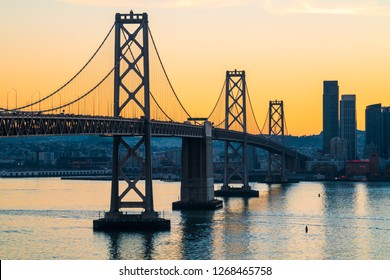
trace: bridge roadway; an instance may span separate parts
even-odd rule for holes
[[[63,114],[56,115],[52,114],[8,113],[0,113],[0,137],[42,136],[81,135],[110,135],[133,136],[141,136],[144,132],[145,122],[141,119],[116,118],[112,117]],[[205,131],[204,126],[184,123],[155,121],[151,120],[151,132],[153,137],[179,137],[200,138],[204,137]],[[283,146],[279,143],[268,139],[262,135],[247,134],[247,141],[248,145],[252,145],[271,152],[280,154],[283,150]],[[243,141],[243,134],[242,132],[213,128],[212,135],[214,140],[239,142]],[[287,160],[297,161],[301,167],[306,160],[306,156],[291,148],[285,147],[284,150]]]

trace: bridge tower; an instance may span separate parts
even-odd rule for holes
[[[224,145],[224,170],[223,185],[220,190],[215,191],[215,196],[226,197],[236,196],[241,197],[257,197],[259,192],[251,189],[249,185],[248,178],[247,147],[247,130],[246,107],[246,88],[245,71],[226,71],[226,81],[225,85],[226,89],[225,104],[225,129],[231,129],[243,131],[243,139],[242,143],[226,141]],[[235,183],[242,184],[242,188],[233,187],[228,184]]]
[[[283,147],[281,154],[278,154],[270,152],[268,154],[268,172],[266,180],[268,182],[286,182],[287,180],[285,174],[285,160],[284,137],[284,130],[285,126],[284,121],[284,112],[283,101],[274,100],[269,102],[269,135],[271,140],[281,143]]]
[[[112,177],[110,211],[106,212],[104,219],[94,220],[94,229],[170,229],[170,221],[160,218],[158,213],[154,210],[153,197],[152,174],[151,139],[150,112],[150,97],[149,84],[148,17],[146,13],[136,14],[131,11],[129,14],[116,14],[115,21],[115,58],[114,63],[115,67],[114,78],[114,118],[120,118],[124,110],[131,104],[133,109],[139,111],[144,122],[144,134],[133,147],[125,140],[124,135],[113,135]],[[127,174],[123,170],[129,160],[139,163],[138,174]],[[124,208],[132,208],[145,209],[140,215],[125,214],[120,210]],[[119,179],[125,180],[126,184],[125,189],[120,189]],[[145,177],[144,187],[139,181]]]

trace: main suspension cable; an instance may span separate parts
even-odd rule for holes
[[[152,42],[158,58],[163,71],[166,78],[168,82],[170,87],[174,94],[177,100],[184,111],[189,118],[192,118],[190,114],[188,112],[184,107],[177,95],[169,78],[166,71],[161,58],[154,40],[153,36],[149,27],[148,28],[148,29]]]
[[[76,74],[67,82],[62,86],[55,91],[43,98],[30,104],[26,105],[16,108],[10,110],[8,109],[1,108],[1,110],[6,111],[12,111],[21,110],[31,106],[35,105],[44,101],[58,93],[60,91],[73,81],[90,63],[94,58],[100,50],[108,38],[112,31],[115,25],[114,23],[105,37],[104,39],[92,56]]]
[[[222,96],[224,89],[226,85],[226,79],[223,84],[222,88],[216,103],[215,103],[214,107],[211,112],[207,118],[208,120],[211,117],[215,110]]]
[[[91,89],[87,92],[76,99],[72,101],[67,103],[68,104],[61,105],[57,107],[49,109],[38,111],[35,112],[39,113],[43,113],[58,110],[71,105],[86,97],[87,96],[103,83],[115,69],[116,67],[115,65],[102,80]]]
[[[268,119],[269,121],[269,110],[267,110],[267,114],[263,125],[262,130],[263,131],[266,125],[267,121]],[[264,135],[267,137],[266,135],[268,135],[269,138],[270,136],[270,132],[267,132],[269,133]]]
[[[250,96],[248,87],[246,81],[245,84],[248,95],[248,98],[252,114],[254,118],[256,126],[259,131],[260,134],[264,134],[262,132],[262,130],[260,130],[256,117],[254,113],[254,112]]]
[[[153,95],[151,91],[150,94],[152,98],[155,102],[158,107],[162,112],[169,120],[173,122],[173,119],[168,116],[167,114],[161,107]]]
[[[35,111],[35,112],[40,113],[48,112],[57,110],[69,106],[86,97],[87,96],[102,84],[117,67],[120,63],[122,59],[122,58],[128,51],[127,49],[119,60],[114,66],[103,79],[90,90],[86,93],[82,95],[76,99],[63,105],[53,108],[39,111]]]
[[[216,125],[212,125],[215,127],[218,127],[227,121],[225,120],[224,118],[221,122]]]
[[[286,135],[290,135],[288,133],[287,123],[284,111],[283,113],[284,125],[286,129]]]

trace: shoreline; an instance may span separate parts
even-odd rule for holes
[[[111,181],[111,170],[81,170],[83,171],[67,170],[60,171],[20,171],[8,172],[4,171],[0,172],[0,178],[5,178],[9,179],[16,178],[59,178],[62,180],[79,180],[102,181]],[[298,179],[294,178],[289,181],[283,182],[281,181],[269,182],[265,180],[250,180],[251,183],[278,184],[289,184],[303,182],[328,182],[332,183],[337,182],[390,182],[390,178],[386,178],[364,179],[361,180],[357,179],[310,179],[302,178]],[[167,182],[181,182],[180,178],[176,178],[170,179],[165,176],[158,174],[153,177],[153,180],[159,180]],[[219,176],[213,181],[216,183],[221,183],[222,181]],[[120,178],[120,180],[124,180],[124,178]]]

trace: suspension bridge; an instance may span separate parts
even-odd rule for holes
[[[271,101],[264,127],[260,128],[255,116],[246,81],[245,72],[236,70],[226,71],[226,78],[212,111],[204,118],[192,116],[184,106],[174,88],[163,63],[148,23],[148,15],[130,12],[129,14],[116,14],[115,22],[95,52],[74,76],[53,92],[25,104],[18,106],[16,93],[15,103],[11,102],[8,92],[0,101],[0,137],[46,136],[61,135],[94,135],[109,136],[113,138],[112,172],[110,209],[105,213],[105,217],[94,221],[94,229],[170,229],[170,221],[160,217],[158,212],[154,210],[152,179],[152,156],[151,137],[182,137],[182,172],[180,201],[173,202],[173,209],[216,209],[222,207],[222,202],[215,196],[258,196],[258,192],[250,188],[248,180],[247,147],[251,145],[268,151],[269,155],[268,180],[285,181],[285,169],[295,171],[304,170],[306,157],[295,150],[285,146],[283,140],[285,128],[285,119],[282,101]],[[224,168],[223,185],[220,190],[214,191],[212,144],[213,140],[224,141]],[[126,174],[124,168],[131,161],[138,162],[139,174]],[[127,208],[140,209],[140,214],[128,214],[122,211]],[[131,145],[127,140],[129,136],[136,137],[136,145]],[[111,56],[114,52],[114,62],[109,63],[106,56]],[[262,133],[268,119],[268,133]],[[243,187],[233,187],[232,183],[239,183]],[[139,184],[139,180],[144,180],[144,184]],[[120,184],[122,178],[126,183]]]

